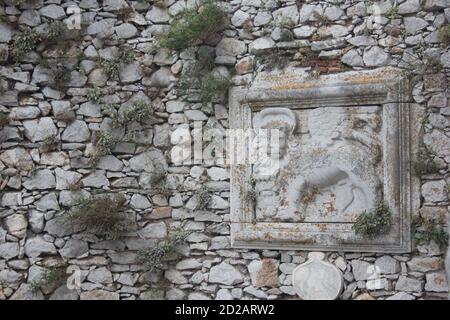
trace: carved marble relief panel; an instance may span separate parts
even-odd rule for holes
[[[258,157],[254,163],[232,164],[231,208],[232,220],[232,242],[235,247],[327,250],[405,252],[410,250],[410,213],[417,205],[414,195],[418,186],[409,171],[410,156],[416,148],[418,131],[409,123],[416,113],[409,103],[406,84],[389,68],[367,72],[346,73],[310,82],[304,81],[300,72],[294,71],[286,77],[278,78],[273,75],[261,75],[250,88],[232,90],[230,95],[231,127],[237,129],[250,129],[256,132],[261,129],[277,129],[279,145],[275,168],[268,148],[267,156]],[[381,236],[368,239],[355,234],[352,227],[359,215],[366,210],[370,210],[379,201],[387,202],[393,213],[390,232]],[[255,194],[252,201],[245,196],[250,190]]]

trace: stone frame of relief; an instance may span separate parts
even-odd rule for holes
[[[337,108],[331,110],[378,110],[382,121],[379,137],[382,154],[380,158],[381,186],[381,198],[388,204],[392,211],[392,223],[388,233],[370,238],[355,235],[352,227],[355,217],[332,221],[298,221],[266,219],[257,216],[255,203],[244,195],[255,187],[249,182],[253,176],[254,164],[230,162],[231,168],[231,238],[232,246],[238,248],[296,250],[400,253],[411,251],[411,215],[420,208],[420,180],[411,174],[411,160],[418,151],[420,130],[419,120],[423,111],[419,105],[412,103],[409,83],[399,70],[389,67],[365,71],[354,71],[337,74],[324,75],[317,79],[309,80],[304,70],[292,68],[282,71],[259,73],[250,86],[233,87],[229,92],[230,115],[230,129],[252,129],[258,115],[264,110],[272,110],[265,113],[283,109],[281,113],[291,115],[295,112],[295,121],[299,122],[304,113],[319,108]],[[369,172],[375,166],[368,162],[366,168]]]

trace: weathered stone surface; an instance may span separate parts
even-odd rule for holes
[[[352,271],[354,276],[357,281],[370,279],[369,278],[373,272],[373,265],[367,262],[360,260],[352,260],[351,264],[352,266]]]
[[[408,267],[412,271],[426,272],[439,270],[443,265],[442,259],[439,257],[414,257],[411,261],[407,262]]]
[[[43,170],[39,170],[34,173],[33,176],[25,180],[23,184],[24,187],[29,190],[39,190],[52,189],[56,187],[56,182],[55,177],[50,169],[44,169]]]
[[[399,292],[389,297],[385,300],[415,300],[415,298],[414,296],[404,292]]]
[[[449,288],[446,275],[444,272],[436,272],[434,273],[427,273],[426,276],[426,280],[425,289],[426,291],[437,292],[448,292]]]
[[[276,287],[279,285],[278,270],[279,262],[274,259],[264,259],[262,260],[255,260],[251,262],[248,266],[248,270],[250,274],[252,285],[256,287]]]
[[[14,258],[19,255],[19,246],[17,242],[9,242],[5,243],[0,243],[0,258],[7,260]]]
[[[0,154],[0,160],[4,163],[9,166],[18,168],[20,170],[31,170],[33,167],[33,161],[28,151],[23,148],[18,147],[18,148],[9,149]]]
[[[11,296],[11,300],[44,300],[44,296],[40,290],[33,290],[30,284],[24,283],[18,288],[18,290]]]
[[[89,129],[84,121],[76,120],[75,121],[69,124],[63,132],[61,138],[63,141],[72,142],[82,142],[88,140],[90,136],[90,132]]]
[[[42,254],[56,254],[56,250],[55,246],[51,243],[46,241],[42,236],[37,236],[32,238],[28,238],[25,244],[25,253],[28,257],[33,258],[40,256]]]
[[[228,285],[234,285],[240,283],[244,281],[244,279],[242,275],[236,268],[225,262],[223,262],[218,265],[214,266],[210,269],[209,276],[209,282],[214,283],[218,283]]]
[[[117,300],[121,299],[119,293],[98,289],[100,290],[84,291],[82,292],[80,296],[80,300]]]
[[[423,289],[423,281],[422,281],[412,278],[407,277],[402,275],[403,276],[400,276],[396,284],[395,289],[395,290],[399,291],[412,292],[421,292]]]
[[[363,60],[366,66],[373,67],[387,65],[390,60],[390,58],[389,54],[385,52],[382,48],[375,46],[369,49],[364,51]]]
[[[59,252],[63,258],[74,258],[82,255],[86,253],[89,249],[88,244],[84,241],[72,239],[69,239],[63,247]]]
[[[3,222],[5,226],[9,233],[16,237],[20,238],[24,238],[25,237],[28,224],[27,220],[24,215],[20,214],[14,214],[5,218]]]
[[[431,181],[427,182],[422,185],[422,194],[425,200],[425,202],[431,202],[429,203],[447,201],[448,197],[446,189],[446,183],[443,179],[438,181]]]
[[[33,120],[25,121],[23,123],[25,136],[32,142],[36,142],[44,140],[49,137],[53,137],[53,136],[57,135],[57,129],[51,117],[41,117],[43,118]]]
[[[379,268],[379,272],[383,274],[394,274],[399,272],[400,270],[400,262],[395,259],[389,256],[385,256],[378,258],[375,262],[375,268]]]

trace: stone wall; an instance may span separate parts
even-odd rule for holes
[[[2,0],[0,4],[0,111],[8,113],[11,121],[1,128],[0,168],[1,172],[0,237],[0,299],[297,299],[292,286],[291,275],[294,268],[306,260],[308,252],[234,249],[230,246],[229,167],[208,164],[181,167],[170,162],[170,154],[177,131],[199,121],[209,127],[225,130],[229,126],[227,99],[206,105],[177,96],[176,81],[184,65],[195,58],[198,47],[172,52],[155,46],[156,36],[165,30],[175,15],[195,2],[190,0],[133,1],[117,0],[48,1],[36,0],[14,5],[12,0]],[[274,51],[290,59],[291,64],[305,68],[315,78],[322,74],[389,66],[401,67],[413,80],[413,101],[423,107],[428,114],[418,126],[423,126],[423,142],[437,166],[434,173],[422,175],[421,211],[410,213],[445,225],[449,206],[450,127],[447,84],[450,65],[450,52],[437,31],[450,22],[450,0],[405,0],[380,2],[345,0],[313,1],[275,0],[236,0],[221,2],[229,14],[229,25],[201,46],[202,50],[215,51],[216,71],[230,77],[235,85],[248,85],[259,71],[264,70],[264,58]],[[328,252],[327,259],[338,267],[344,275],[345,287],[340,299],[441,299],[447,297],[448,288],[443,262],[445,249],[433,241],[415,245],[414,253],[398,255]],[[105,240],[60,223],[58,219],[84,196],[111,192],[125,194],[127,211],[138,226],[117,240]],[[84,23],[82,36],[66,43],[63,71],[71,76],[65,88],[52,83],[52,69],[62,54],[51,45],[39,44],[36,49],[13,63],[10,46],[19,27],[28,26],[42,33],[48,21],[68,19],[72,5],[79,7]],[[170,229],[180,227],[192,231],[185,244],[178,246],[181,256],[161,271],[147,272],[136,260],[136,251],[155,245],[155,241],[166,237]],[[103,103],[122,111],[137,101],[151,104],[155,111],[155,123],[133,124],[119,130],[113,129],[108,111],[89,97],[93,87],[100,90]],[[33,284],[51,267],[60,267],[81,280],[81,288],[71,290],[61,283],[33,288]],[[118,78],[109,78],[100,64],[101,58],[111,58],[123,43],[134,49],[134,62],[120,65]],[[93,169],[90,160],[98,131],[111,132],[120,139],[110,155],[102,156]],[[164,193],[157,190],[146,177],[165,156],[168,165]],[[204,185],[213,196],[206,209],[196,210],[196,192]],[[368,270],[374,265],[382,273],[370,283]]]

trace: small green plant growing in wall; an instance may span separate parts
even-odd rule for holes
[[[23,58],[26,54],[35,49],[41,40],[41,37],[37,31],[33,29],[29,28],[21,28],[20,32],[16,33],[13,39],[13,42],[11,48],[11,54],[13,58],[16,62]]]
[[[1,128],[8,125],[10,121],[9,114],[10,113],[4,112],[0,112],[0,128]]]
[[[195,196],[196,204],[197,202],[196,209],[201,210],[202,210],[206,209],[210,202],[212,197],[209,191],[205,185],[202,185],[196,192]]]
[[[127,64],[132,62],[134,58],[134,54],[133,49],[127,46],[123,46],[119,48],[118,53],[111,59],[102,59],[100,64],[106,74],[111,78],[117,78],[119,75],[120,68],[123,64]]]
[[[62,278],[62,276],[61,271],[57,268],[54,267],[50,268],[46,268],[42,274],[41,273],[40,278],[35,280],[30,283],[30,285],[33,291],[37,291],[43,287],[52,286],[56,285],[61,282]]]
[[[443,26],[439,29],[438,34],[439,39],[443,44],[448,45],[450,44],[450,24],[446,24],[448,25]]]
[[[119,239],[124,232],[128,231],[131,223],[125,212],[125,197],[121,194],[112,195],[90,196],[92,197],[82,199],[78,204],[68,212],[67,217],[68,222],[74,225],[76,225],[102,238],[113,240]]]
[[[393,6],[387,10],[385,15],[389,18],[392,19],[394,19],[398,14],[398,10],[399,10],[397,6]]]
[[[102,98],[102,91],[98,88],[94,88],[90,89],[87,95],[87,99],[91,102],[97,104],[101,102]]]
[[[124,110],[124,112],[113,119],[113,125],[118,126],[123,126],[128,124],[132,122],[144,123],[145,122],[152,122],[154,119],[154,110],[151,105],[144,101],[138,101],[133,103],[130,108]]]
[[[172,231],[170,235],[167,238],[156,245],[150,248],[142,250],[138,252],[138,262],[144,266],[145,270],[151,272],[155,271],[159,269],[163,269],[165,262],[177,259],[178,253],[177,255],[176,249],[177,245],[179,245],[185,242],[187,238],[191,233],[191,231],[179,228]]]
[[[194,99],[206,104],[222,97],[227,91],[232,84],[229,79],[213,71],[214,63],[207,59],[202,59],[185,68],[178,82],[177,89],[177,93],[187,98]]]
[[[447,230],[441,224],[437,223],[431,219],[420,216],[413,222],[413,228],[416,240],[418,244],[428,243],[433,240],[440,246],[443,247],[447,246],[449,237]]]
[[[390,230],[391,222],[391,211],[388,205],[385,202],[377,201],[373,209],[369,211],[365,210],[358,216],[352,228],[355,232],[355,234],[365,237],[372,238],[378,235],[385,234]]]
[[[225,23],[227,18],[226,12],[213,0],[207,0],[191,9],[185,10],[177,16],[171,24],[169,30],[159,37],[158,41],[161,46],[171,49],[182,50],[199,44],[206,39],[220,30]]]
[[[92,153],[91,157],[91,161],[93,165],[97,164],[100,157],[111,154],[112,150],[114,147],[118,142],[118,141],[111,133],[104,131],[100,131],[96,134],[95,139],[93,143],[94,147],[93,155]]]

